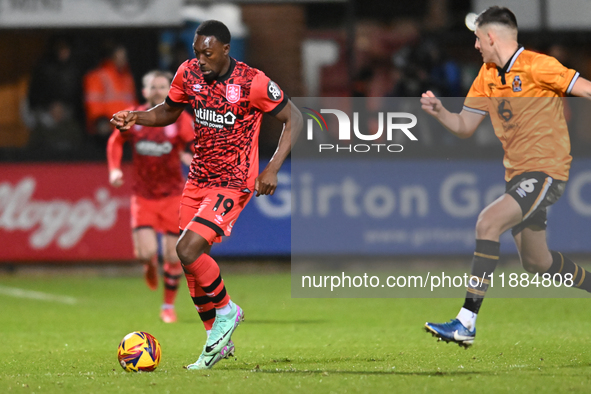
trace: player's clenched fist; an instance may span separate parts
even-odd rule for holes
[[[123,174],[121,170],[119,169],[114,169],[109,172],[109,181],[111,185],[115,187],[119,187],[124,183],[123,180]]]
[[[120,111],[115,113],[110,121],[111,125],[112,124],[120,130],[123,131],[129,130],[135,123],[137,119],[137,114],[131,111]]]
[[[277,185],[277,174],[271,171],[264,170],[255,180],[255,187],[256,197],[263,195],[273,195],[276,189]]]
[[[432,91],[428,91],[423,93],[420,100],[423,111],[424,109],[428,113],[433,116],[437,116],[437,114],[441,111],[442,107],[441,101],[434,95]]]

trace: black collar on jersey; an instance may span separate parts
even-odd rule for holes
[[[223,82],[227,80],[231,75],[236,65],[236,61],[231,56],[230,59],[230,65],[228,71],[223,75],[219,76],[216,79],[217,82]]]
[[[514,53],[509,59],[505,65],[501,68],[497,66],[498,74],[501,78],[502,85],[506,84],[505,74],[509,72],[511,69],[517,58],[522,51],[523,53],[524,47],[518,44],[518,48],[517,49]]]

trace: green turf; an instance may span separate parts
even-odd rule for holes
[[[205,339],[204,330],[183,286],[177,305],[180,323],[167,325],[157,320],[161,292],[149,292],[140,278],[54,276],[46,277],[0,276],[0,286],[27,289],[76,298],[78,303],[72,305],[0,295],[0,335],[2,350],[0,361],[0,392],[37,393],[51,392],[94,393],[166,393],[269,393],[292,392],[312,393],[375,392],[457,392],[475,393],[498,392],[589,392],[591,388],[591,300],[585,299],[486,299],[478,324],[476,344],[468,351],[451,344],[439,343],[421,330],[425,320],[444,321],[453,316],[460,305],[459,299],[290,299],[289,274],[271,275],[229,275],[225,278],[230,295],[245,309],[246,319],[233,336],[237,349],[236,359],[222,361],[213,370],[196,372],[181,368],[197,359]],[[116,362],[117,344],[125,334],[135,330],[149,331],[161,342],[163,355],[159,368],[153,373],[125,373]]]

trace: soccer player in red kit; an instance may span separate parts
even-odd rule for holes
[[[212,243],[221,241],[221,236],[230,234],[240,213],[256,191],[256,196],[273,194],[277,185],[277,173],[291,149],[292,132],[297,135],[302,125],[301,114],[279,87],[262,72],[230,57],[230,32],[222,22],[211,20],[203,23],[197,28],[193,45],[196,58],[185,62],[179,67],[165,102],[147,111],[122,111],[115,114],[110,122],[121,130],[127,130],[137,124],[154,127],[170,124],[177,119],[186,104],[190,103],[194,112],[195,134],[195,153],[181,202],[179,217],[179,227],[182,233],[177,245],[177,252],[184,269],[191,295],[208,334],[208,339],[198,360],[186,368],[191,369],[208,369],[235,349],[230,337],[244,316],[242,309],[229,299],[219,267],[209,254]],[[258,162],[258,137],[263,113],[269,113],[285,124],[277,150],[267,166],[259,175]]]
[[[144,127],[136,125],[122,132],[116,128],[108,140],[107,153],[109,169],[109,181],[115,188],[123,185],[123,174],[120,168],[124,143],[129,142],[133,149],[133,194],[131,198],[131,224],[135,255],[144,265],[144,274],[148,286],[152,291],[158,288],[157,241],[157,231],[162,234],[164,265],[164,299],[160,316],[164,322],[169,323],[177,321],[174,305],[182,270],[175,248],[178,237],[178,210],[185,181],[181,167],[181,157],[191,155],[185,152],[185,146],[193,141],[194,135],[191,116],[186,112],[181,114],[176,122],[164,127]],[[172,74],[160,71],[152,71],[143,77],[143,94],[148,103],[135,108],[139,110],[145,110],[164,101],[170,86]]]

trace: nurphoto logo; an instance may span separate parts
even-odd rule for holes
[[[362,141],[376,141],[376,143],[346,144],[338,144],[320,143],[318,148],[320,152],[355,152],[359,153],[376,152],[388,152],[395,153],[403,151],[403,145],[396,143],[390,143],[393,139],[394,131],[401,131],[410,141],[417,141],[416,136],[409,130],[417,125],[417,119],[415,115],[405,112],[380,112],[377,114],[378,128],[376,132],[372,133],[362,133],[360,130],[359,112],[353,112],[353,127],[351,127],[351,121],[349,115],[343,111],[336,109],[320,109],[320,112],[308,107],[303,107],[306,111],[301,111],[310,117],[307,120],[307,140],[314,140],[314,128],[320,129],[320,132],[328,132],[328,126],[324,116],[321,114],[332,114],[337,117],[338,125],[338,141],[351,141],[352,135],[352,129],[354,137]],[[377,140],[386,142],[388,143],[378,143]]]

